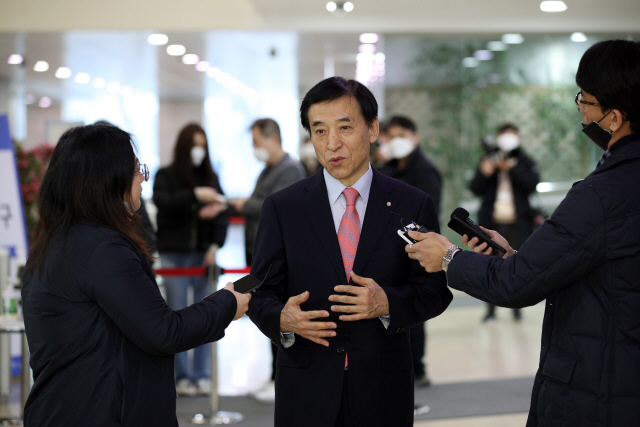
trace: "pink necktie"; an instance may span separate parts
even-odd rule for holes
[[[357,250],[360,234],[360,222],[358,213],[355,207],[356,201],[359,195],[358,191],[352,188],[346,188],[343,192],[346,199],[347,205],[345,212],[341,220],[338,232],[338,238],[342,256],[347,281],[349,282],[352,269]],[[345,355],[345,370],[348,366],[348,355]]]
[[[360,222],[358,213],[355,207],[356,201],[359,195],[358,191],[353,188],[345,188],[343,192],[346,199],[347,205],[345,212],[341,220],[338,232],[338,238],[347,280],[349,283],[350,275],[357,250],[360,234]]]

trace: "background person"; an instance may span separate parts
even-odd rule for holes
[[[34,381],[24,412],[24,425],[36,427],[56,426],[178,426],[173,371],[175,353],[222,338],[229,323],[243,315],[250,297],[233,292],[233,284],[197,303],[179,311],[171,311],[160,293],[148,262],[149,253],[138,225],[140,219],[135,211],[140,206],[141,183],[148,179],[148,169],[136,159],[130,135],[114,126],[89,125],[70,129],[62,136],[55,149],[43,181],[39,197],[40,218],[30,250],[22,293],[26,331],[31,357]]]
[[[226,206],[219,197],[223,193],[217,177],[212,168],[208,152],[206,134],[200,125],[192,123],[185,126],[178,135],[172,164],[158,171],[154,181],[153,200],[157,207],[157,241],[163,267],[178,267],[211,266],[216,263],[216,252],[225,242],[228,224],[228,216],[225,212]],[[211,386],[210,345],[205,345],[194,349],[192,369],[189,369],[187,352],[176,355],[176,370],[177,390],[179,395],[209,394]],[[163,277],[168,305],[176,311],[188,305],[188,290],[190,286],[193,290],[193,301],[199,301],[212,292],[206,276],[200,277]]]
[[[265,163],[265,167],[258,177],[254,191],[249,198],[232,199],[230,203],[238,214],[246,217],[245,240],[246,261],[248,266],[251,265],[257,231],[259,223],[262,205],[266,197],[302,179],[306,174],[302,164],[292,158],[283,150],[282,145],[280,128],[276,121],[268,118],[264,118],[255,121],[251,126],[255,157],[260,161]],[[275,393],[276,347],[272,345],[272,371],[270,381],[254,393],[254,397],[260,401],[271,402],[275,401]]]
[[[386,125],[386,132],[388,140],[386,145],[392,158],[379,172],[399,180],[415,187],[430,195],[437,211],[439,216],[442,187],[442,181],[440,173],[436,167],[423,153],[419,145],[420,139],[415,123],[407,117],[397,115],[390,118]],[[424,360],[427,342],[426,324],[422,323],[410,328],[410,336],[414,373],[414,382],[417,387],[428,387],[431,383],[426,372],[426,365]]]
[[[536,187],[540,180],[538,169],[535,162],[522,150],[519,130],[515,125],[508,123],[498,126],[495,149],[480,161],[470,185],[471,192],[482,198],[481,206],[478,212],[478,220],[480,224],[495,230],[507,239],[514,249],[518,249],[533,231],[535,215],[532,210],[529,201],[529,196],[536,191]],[[486,314],[482,321],[495,320],[495,305],[488,302]],[[514,309],[513,314],[516,321],[521,319],[521,309]]]
[[[397,234],[400,223],[392,211],[432,229],[438,229],[437,217],[430,196],[408,185],[380,174],[369,163],[370,146],[378,137],[377,102],[369,90],[357,81],[333,77],[316,84],[306,95],[301,106],[301,123],[310,134],[323,171],[266,198],[263,205],[252,267],[252,275],[263,278],[270,267],[269,277],[255,294],[249,312],[252,320],[278,347],[276,377],[275,426],[413,426],[414,386],[408,328],[442,313],[452,299],[442,274],[428,274],[416,263],[409,260],[403,252],[403,241]]]
[[[576,183],[549,219],[540,226],[516,253],[496,231],[489,231],[493,240],[509,250],[504,259],[467,251],[459,251],[444,237],[434,233],[411,235],[422,241],[406,248],[410,258],[417,260],[429,271],[446,270],[449,286],[494,304],[516,308],[535,304],[547,298],[543,324],[540,362],[533,389],[527,427],[548,426],[578,427],[605,426],[628,427],[637,426],[640,419],[640,364],[640,239],[640,187],[634,184],[640,181],[640,42],[613,40],[598,43],[587,49],[580,62],[575,81],[581,90],[576,97],[584,131],[594,143],[606,150],[595,170],[583,180]],[[474,238],[466,243],[477,252],[490,252]]]

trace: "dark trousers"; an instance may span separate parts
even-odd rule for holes
[[[344,376],[342,394],[342,398],[339,413],[334,427],[353,427],[353,425],[349,406],[348,397],[348,370],[344,370]]]
[[[410,339],[411,351],[414,371],[414,375],[417,379],[426,375],[426,368],[423,359],[425,355],[426,341],[427,338],[425,329],[426,323],[420,323],[410,329]]]

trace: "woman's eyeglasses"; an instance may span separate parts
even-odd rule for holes
[[[149,180],[149,170],[146,164],[139,164],[139,170],[137,173],[143,176],[145,182]]]

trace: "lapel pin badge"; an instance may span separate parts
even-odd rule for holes
[[[387,206],[391,206],[391,202],[387,202]]]

